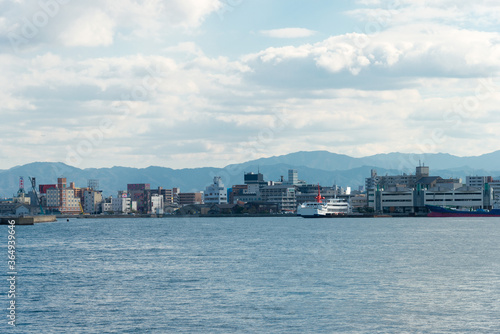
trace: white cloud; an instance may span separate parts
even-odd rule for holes
[[[357,1],[367,7],[348,13],[360,19],[356,33],[349,26],[346,33],[331,36],[317,43],[301,44],[266,38],[295,38],[311,36],[315,31],[299,28],[264,30],[257,23],[254,30],[263,32],[240,40],[249,52],[242,55],[226,53],[225,45],[240,39],[227,11],[224,20],[202,24],[210,15],[220,9],[221,2],[216,0],[182,1],[89,0],[61,5],[57,14],[29,40],[32,49],[16,54],[10,50],[0,53],[0,112],[2,117],[0,146],[8,163],[0,169],[35,160],[65,160],[68,147],[76,149],[86,134],[96,131],[103,120],[109,120],[113,126],[90,154],[83,157],[80,167],[120,165],[136,166],[161,165],[178,168],[208,165],[220,166],[253,158],[302,150],[324,149],[357,156],[390,151],[416,152],[440,129],[444,135],[432,142],[428,151],[441,151],[464,155],[498,150],[500,84],[491,83],[482,89],[481,80],[491,75],[495,81],[500,75],[500,34],[494,29],[479,29],[495,22],[498,6],[492,2],[454,2],[438,0],[431,2],[400,1],[401,7],[390,9],[388,1],[370,0]],[[37,1],[0,2],[0,34],[4,42],[9,30],[21,33],[24,16],[30,19],[40,8]],[[47,150],[34,150],[27,146],[34,142],[46,144]],[[364,23],[377,23],[374,29],[365,31]],[[232,13],[252,4],[246,1]],[[22,133],[23,143],[15,142]],[[282,21],[283,27],[295,23]],[[372,20],[374,14],[383,20]]]
[[[82,46],[87,47],[108,46],[114,43],[117,35],[124,39],[131,38],[149,38],[161,36],[178,29],[193,29],[198,27],[205,19],[209,15],[219,10],[222,5],[219,0],[155,0],[145,1],[123,0],[90,0],[83,2],[70,2],[66,3],[55,0],[47,3],[43,1],[37,2],[33,0],[3,3],[0,12],[0,37],[15,39],[14,44],[20,44],[24,47],[48,44],[61,44],[65,46]]]
[[[261,31],[261,35],[262,34],[269,37],[276,38],[301,38],[313,36],[313,35],[317,33],[315,31],[303,28],[281,28],[283,29],[265,30]]]
[[[164,4],[164,12],[169,21],[173,24],[184,27],[195,27],[201,24],[208,14],[215,12],[222,7],[222,3],[218,0],[180,0],[176,1],[166,1]]]
[[[331,37],[319,43],[296,46],[289,46],[278,48],[272,47],[255,54],[249,55],[244,58],[247,62],[256,61],[267,63],[278,64],[285,60],[302,59],[308,59],[319,67],[334,73],[346,70],[357,76],[361,71],[370,70],[396,71],[403,75],[411,73],[418,76],[417,71],[423,76],[483,76],[495,71],[500,71],[500,33],[493,33],[467,30],[437,25],[410,25],[403,28],[386,30],[374,35],[369,35],[353,33]]]
[[[364,0],[357,2],[365,7],[349,11],[348,14],[360,20],[362,32],[367,33],[374,29],[381,30],[392,27],[425,22],[429,23],[455,25],[465,27],[469,26],[476,27],[489,27],[500,23],[500,4],[494,0],[485,0],[471,1],[463,0],[459,1],[449,0],[422,1],[404,0],[397,1],[387,0]]]
[[[60,35],[61,40],[63,45],[68,46],[85,46],[89,47],[100,46],[107,46],[112,44],[113,40],[115,25],[115,21],[105,13],[100,10],[91,10],[81,16],[66,30]]]
[[[5,102],[0,110],[4,115],[10,110],[18,113],[11,121],[23,119],[25,128],[64,128],[65,132],[47,131],[45,135],[63,142],[73,149],[77,147],[86,134],[96,129],[101,120],[110,119],[114,129],[105,135],[105,144],[100,144],[92,151],[106,157],[104,153],[110,146],[129,140],[131,132],[142,138],[126,145],[140,149],[139,145],[149,145],[150,135],[158,128],[160,132],[169,131],[171,136],[182,141],[194,138],[200,139],[215,127],[215,119],[220,118],[223,124],[234,124],[231,119],[223,117],[224,112],[223,101],[232,90],[241,90],[241,73],[248,71],[248,67],[238,62],[233,62],[224,57],[210,58],[204,55],[183,63],[161,56],[138,56],[89,58],[85,60],[75,60],[48,53],[29,60],[17,58],[5,59],[9,66],[17,69],[18,82],[15,87],[10,86],[8,81],[0,82],[0,87],[11,92],[1,96]],[[220,151],[222,143],[210,140],[205,143],[212,149]],[[12,126],[1,127],[6,138],[14,135]],[[27,132],[24,139],[37,141],[38,132]],[[44,152],[33,152],[32,159],[42,160]],[[63,162],[67,149],[62,149],[58,160]],[[24,95],[24,99],[16,99],[11,96]]]
[[[500,124],[500,119],[492,118],[500,102],[499,94],[493,93],[479,101],[479,106],[470,113],[453,114],[455,104],[464,102],[473,97],[480,81],[473,78],[443,79],[423,76],[414,79],[413,88],[403,89],[398,86],[385,89],[365,90],[357,88],[303,88],[299,90],[280,84],[268,87],[247,81],[248,76],[261,70],[254,55],[243,61],[232,61],[225,57],[207,57],[197,45],[185,45],[188,51],[195,50],[198,54],[183,62],[168,57],[139,55],[92,58],[77,60],[49,53],[43,54],[31,60],[4,57],[1,71],[13,68],[20,78],[14,87],[7,81],[0,81],[0,87],[7,92],[1,96],[7,102],[0,111],[25,128],[37,129],[23,133],[25,141],[43,142],[51,147],[51,160],[65,161],[68,150],[76,150],[87,133],[98,130],[101,121],[109,120],[113,126],[104,136],[102,142],[93,147],[92,154],[83,156],[79,167],[122,165],[148,166],[161,165],[178,168],[208,164],[221,166],[262,156],[301,150],[324,149],[358,156],[378,152],[401,151],[407,152],[418,151],[434,130],[443,130],[445,134],[431,149],[435,151],[448,151],[447,144],[457,149],[451,153],[465,153],[475,145],[480,145],[485,152],[494,150],[497,135],[491,130]],[[298,47],[308,51],[305,58],[292,50],[280,55],[282,62],[269,61],[270,66],[281,68],[291,54],[303,61],[320,62],[315,56],[338,46],[338,41],[334,37],[317,45]],[[361,71],[374,66],[389,68],[401,62],[398,52],[404,55],[414,48],[412,43],[402,47],[397,44],[384,45],[376,59],[393,59],[375,66],[372,62]],[[15,138],[17,130],[5,125],[2,129],[5,138]],[[32,160],[47,160],[47,155],[42,151],[29,153]],[[474,132],[457,138],[467,123],[474,128]],[[339,74],[326,67],[320,67],[324,74],[332,79]],[[9,159],[18,159],[14,151],[6,150]],[[2,140],[2,146],[15,145],[12,141]],[[500,91],[500,86],[489,86],[493,90]],[[201,162],[210,157],[210,163]]]

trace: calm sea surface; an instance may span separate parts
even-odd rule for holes
[[[293,333],[500,333],[500,218],[329,219],[309,220],[297,217],[267,218],[244,218],[146,219],[72,219],[46,224],[16,227],[17,274],[16,289],[16,328],[7,325],[9,283],[7,279],[7,226],[0,226],[0,240],[4,255],[0,257],[2,271],[0,322],[0,333],[39,333]]]

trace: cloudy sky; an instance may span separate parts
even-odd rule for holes
[[[281,0],[0,0],[0,170],[35,161],[61,161],[80,168],[121,166],[144,167],[152,165],[179,168],[207,166],[219,167],[252,159],[301,151],[325,150],[357,157],[398,151],[407,153],[442,152],[463,156],[478,155],[500,149],[500,3],[495,0],[421,0],[297,1]]]

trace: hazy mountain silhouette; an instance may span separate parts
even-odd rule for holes
[[[300,179],[312,184],[319,183],[326,186],[336,184],[344,187],[349,186],[356,190],[370,174],[370,169],[376,169],[379,175],[391,174],[414,173],[416,166],[422,163],[430,167],[431,175],[437,175],[446,178],[464,178],[469,175],[490,175],[495,177],[500,175],[500,151],[474,157],[459,157],[447,154],[405,154],[401,153],[379,154],[367,157],[357,158],[325,151],[316,151],[312,152],[298,152],[285,155],[259,159],[238,164],[230,165],[224,168],[211,168],[175,169],[153,166],[146,168],[136,168],[122,167],[81,169],[61,163],[37,162],[0,171],[0,196],[8,197],[17,192],[20,176],[25,177],[25,186],[28,191],[30,187],[28,176],[36,177],[37,184],[55,184],[58,177],[65,176],[69,182],[75,182],[77,187],[86,187],[88,179],[98,179],[105,196],[116,195],[117,190],[125,190],[128,183],[150,183],[153,188],[160,186],[167,188],[178,187],[184,192],[202,190],[211,183],[214,176],[221,176],[226,187],[243,183],[244,172],[261,172],[266,180],[279,180],[281,176],[288,178],[288,169],[297,169]]]

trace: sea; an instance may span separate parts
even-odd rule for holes
[[[8,239],[9,227],[0,226],[2,280],[0,284],[0,333],[500,333],[500,218],[410,218],[310,219],[284,215],[283,217],[199,218],[62,219],[57,222],[15,227],[15,297],[9,297]],[[15,300],[15,326],[9,323],[10,303]]]

